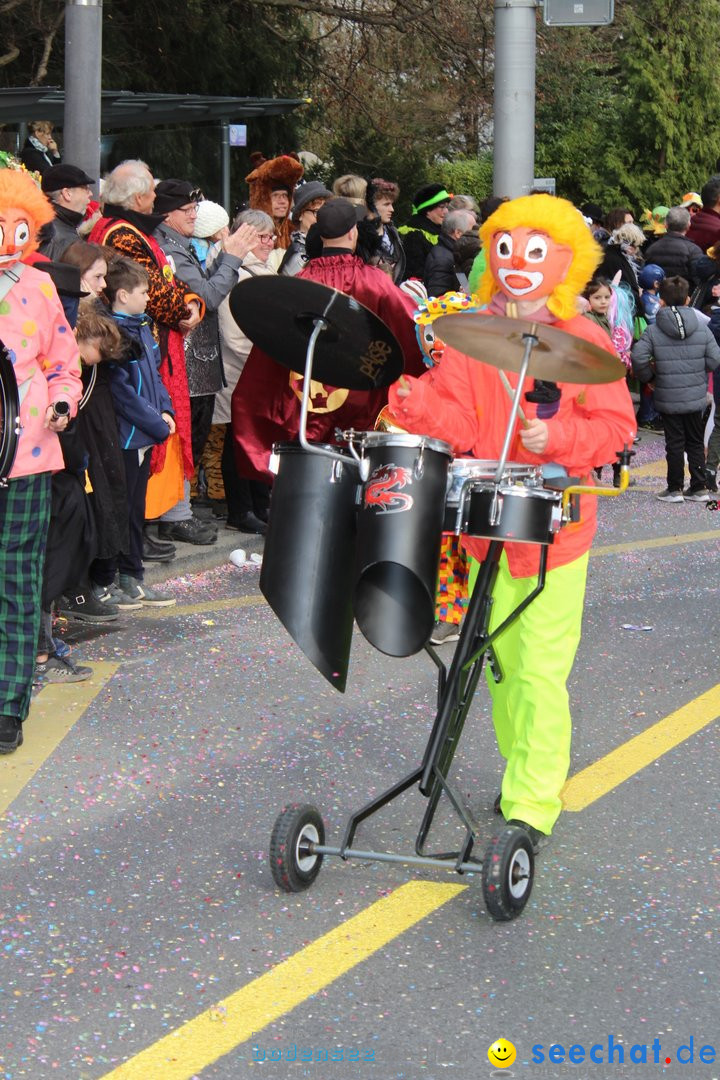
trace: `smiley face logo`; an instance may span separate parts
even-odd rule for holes
[[[488,1050],[488,1058],[491,1064],[498,1068],[506,1068],[513,1064],[516,1058],[516,1049],[514,1045],[506,1039],[500,1038],[491,1045]]]

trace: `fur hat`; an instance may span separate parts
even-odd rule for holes
[[[207,238],[213,236],[225,227],[229,226],[229,217],[225,209],[219,204],[210,200],[204,199],[199,202],[194,228],[193,236],[197,238]]]
[[[272,191],[282,187],[291,194],[304,172],[303,166],[294,158],[286,154],[263,162],[245,177],[249,187],[249,208],[262,210],[272,216]],[[285,248],[290,244],[290,224],[288,219],[278,227],[278,247]]]

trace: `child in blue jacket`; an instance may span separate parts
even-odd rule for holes
[[[118,257],[108,267],[105,290],[113,316],[127,345],[126,355],[121,361],[110,362],[110,387],[116,414],[120,446],[123,452],[127,485],[129,522],[129,550],[118,557],[119,591],[132,601],[154,606],[170,606],[176,603],[174,598],[143,585],[144,569],[142,561],[145,503],[150,467],[150,453],[153,446],[163,442],[176,430],[170,397],[159,376],[160,352],[154,337],[152,320],[146,313],[148,290],[148,275],[141,266],[130,259]]]

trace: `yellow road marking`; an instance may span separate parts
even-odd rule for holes
[[[705,727],[720,716],[720,683],[683,707],[667,716],[570,778],[561,793],[564,808],[569,811],[579,811],[591,804],[657,759]]]
[[[92,661],[93,676],[84,682],[65,685],[47,684],[33,700],[28,718],[25,724],[25,743],[11,755],[0,758],[0,816],[4,814],[15,798],[54,751],[79,718],[111,678],[120,665],[116,663]]]
[[[635,467],[630,470],[632,478],[651,477],[664,477],[667,466],[665,458],[663,457],[655,461]],[[661,442],[661,446],[665,445]]]
[[[404,885],[324,935],[269,971],[178,1028],[104,1076],[101,1080],[188,1080],[375,953],[398,936],[462,892],[468,886],[414,881]]]
[[[716,530],[685,534],[677,534],[669,536],[598,546],[591,549],[590,554],[591,558],[612,554],[616,554],[681,545],[709,540],[720,540],[720,521],[719,526]]]
[[[200,602],[193,604],[154,609],[149,606],[128,614],[132,616],[148,617],[169,616],[183,616],[195,614],[202,614],[233,609],[239,607],[248,607],[265,605],[267,600],[261,595],[253,595],[233,598]]]

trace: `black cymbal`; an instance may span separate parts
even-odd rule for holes
[[[402,352],[394,335],[380,318],[352,297],[318,283],[292,277],[268,275],[248,278],[235,286],[229,297],[230,310],[235,320],[250,340],[284,367],[300,372],[304,372],[308,342],[318,319],[322,319],[326,326],[317,339],[312,373],[315,380],[340,388],[368,391],[388,386],[401,375],[404,365]]]
[[[550,325],[500,316],[492,316],[479,313],[460,313],[443,316],[435,320],[433,327],[443,341],[466,355],[500,369],[520,373],[525,349],[525,335],[531,334],[538,339],[530,355],[528,375],[543,380],[580,384],[599,384],[613,382],[624,377],[627,371],[621,361],[609,351]]]

